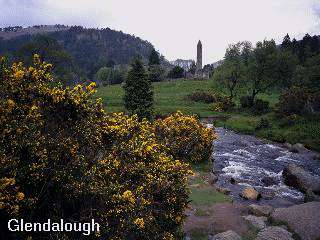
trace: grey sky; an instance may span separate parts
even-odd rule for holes
[[[287,32],[293,37],[301,38],[305,33],[320,34],[320,0],[160,0],[92,0],[88,1],[80,0],[0,0],[1,11],[0,16],[0,27],[11,25],[19,25],[26,26],[38,24],[52,24],[81,25],[89,27],[108,27],[138,36],[151,42],[167,59],[172,60],[177,58],[194,59],[196,54],[196,43],[200,38],[203,43],[203,51],[204,63],[211,63],[222,58],[228,44],[244,40],[255,42],[260,40],[273,38],[279,43]]]

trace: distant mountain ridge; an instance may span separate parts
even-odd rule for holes
[[[108,28],[98,29],[86,28],[79,26],[49,25],[41,25],[25,28],[19,27],[9,27],[0,29],[0,55],[5,55],[14,60],[22,57],[25,53],[21,53],[21,49],[24,50],[30,48],[30,51],[35,51],[36,47],[32,46],[36,44],[39,36],[44,36],[50,40],[43,40],[44,45],[52,40],[56,41],[55,45],[59,44],[64,52],[69,54],[73,61],[73,65],[80,69],[84,76],[91,77],[102,67],[108,65],[111,61],[113,65],[128,65],[135,56],[139,55],[146,64],[148,61],[149,55],[154,47],[151,43],[138,37]],[[163,56],[161,59],[165,66],[169,64]]]

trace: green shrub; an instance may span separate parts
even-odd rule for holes
[[[292,114],[288,116],[283,116],[280,121],[280,126],[285,127],[289,127],[295,125],[298,119],[298,115],[294,114]]]
[[[259,99],[256,99],[253,104],[252,109],[255,114],[262,114],[266,113],[270,111],[269,104],[269,103],[270,102]]]
[[[302,87],[291,87],[291,88],[285,91],[281,94],[279,98],[279,102],[277,105],[277,112],[281,117],[285,117],[293,114],[300,115],[311,113],[313,110],[314,101],[314,97],[312,93],[308,88]]]
[[[240,99],[240,104],[242,108],[251,108],[253,105],[253,100],[251,96],[242,96]]]
[[[258,124],[255,129],[256,130],[258,130],[267,129],[271,127],[271,124],[269,120],[265,118],[261,118]]]
[[[235,104],[230,97],[225,96],[221,96],[218,101],[212,104],[212,110],[218,112],[223,112],[232,110],[236,105]]]
[[[199,91],[192,93],[186,96],[186,99],[191,101],[207,103],[207,104],[210,103],[217,102],[219,98],[220,97],[215,94],[210,92],[202,91]]]

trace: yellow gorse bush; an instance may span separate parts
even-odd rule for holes
[[[87,86],[79,85],[64,88],[53,81],[51,73],[52,64],[42,63],[39,56],[35,54],[33,66],[26,67],[21,63],[14,63],[10,68],[2,57],[0,64],[0,193],[0,218],[5,226],[8,219],[13,217],[22,218],[30,222],[40,222],[45,219],[88,222],[94,219],[101,225],[101,231],[90,237],[105,239],[173,239],[178,237],[185,216],[184,212],[188,202],[187,180],[191,172],[189,165],[183,161],[195,162],[208,158],[214,136],[212,131],[202,126],[197,119],[177,113],[163,120],[159,120],[153,124],[145,120],[139,121],[137,116],[127,116],[121,113],[105,114],[101,99],[91,97],[95,92],[95,84],[91,83]],[[58,239],[79,239],[81,233],[65,232],[50,236]],[[19,233],[20,238],[48,239],[49,235],[39,232],[25,234]]]
[[[163,144],[168,148],[170,153],[176,158],[190,163],[194,163],[203,161],[207,161],[210,157],[212,152],[212,143],[218,137],[214,134],[213,129],[204,127],[203,125],[196,117],[183,115],[181,112],[176,112],[178,113],[173,114],[162,120],[157,120],[155,123],[155,131],[159,142]]]

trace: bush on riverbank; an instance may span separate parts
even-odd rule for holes
[[[168,148],[170,153],[176,158],[187,162],[194,163],[204,161],[208,161],[210,157],[212,150],[212,142],[216,137],[212,129],[205,128],[200,121],[196,118],[192,116],[183,115],[180,111],[176,113],[171,115],[163,120],[157,120],[155,123],[155,130],[158,140]]]
[[[176,159],[195,161],[209,157],[213,137],[212,130],[207,130],[194,118],[177,113],[153,125],[147,121],[139,121],[136,116],[129,117],[122,114],[107,115],[100,100],[93,100],[92,96],[95,92],[93,83],[87,86],[78,85],[72,88],[63,88],[52,81],[51,64],[41,63],[39,56],[35,56],[34,66],[27,68],[21,63],[16,63],[9,67],[1,59],[0,78],[0,190],[0,206],[1,226],[5,226],[10,218],[21,218],[28,222],[42,222],[47,219],[58,221],[62,218],[67,222],[90,222],[93,218],[101,225],[101,231],[94,238],[100,236],[107,239],[173,239],[179,234],[184,218],[184,211],[188,202],[187,177],[191,172],[188,165]],[[33,239],[49,239],[48,235],[37,232],[14,233],[11,237],[5,232],[1,232],[1,237],[8,239],[26,238],[31,235]],[[51,233],[50,238],[79,239],[81,233]]]

